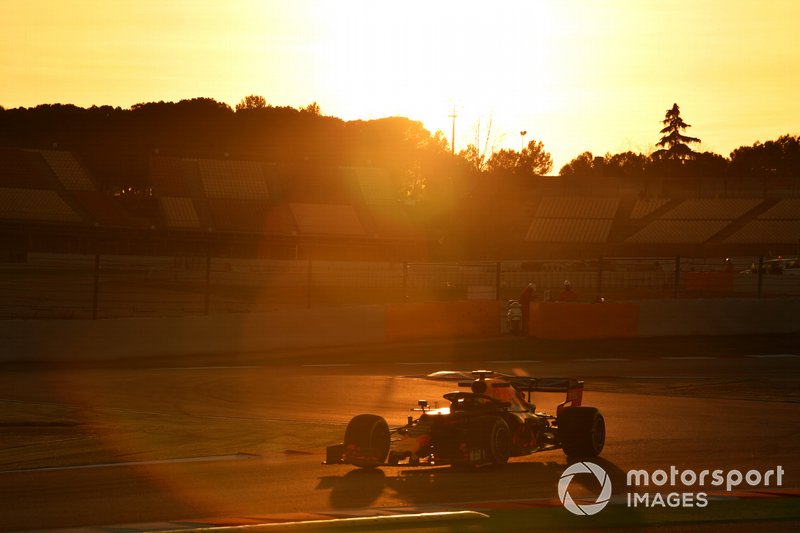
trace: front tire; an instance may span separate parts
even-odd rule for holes
[[[565,454],[569,457],[596,457],[601,453],[604,447],[606,431],[604,416],[595,407],[580,407],[571,407],[564,409],[558,418],[558,434]]]
[[[499,417],[483,417],[477,420],[476,435],[479,447],[485,450],[485,457],[488,462],[496,466],[500,466],[506,464],[510,456],[512,442],[510,429],[506,421]]]
[[[388,425],[384,418],[377,415],[363,414],[355,417],[348,423],[345,433],[344,441],[345,449],[345,461],[361,468],[375,468],[384,464],[389,452],[390,444],[390,435]]]

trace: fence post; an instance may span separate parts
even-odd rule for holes
[[[100,272],[100,254],[98,251],[95,255],[93,282],[92,316],[93,321],[97,319],[98,311],[99,290]]]
[[[762,298],[763,290],[764,260],[763,256],[759,256],[758,264],[757,285],[757,298]]]
[[[311,309],[312,297],[312,286],[313,282],[312,265],[312,261],[313,260],[309,259],[307,269],[307,309]]]
[[[496,262],[496,275],[495,284],[496,296],[496,300],[501,300],[501,262]]]
[[[680,256],[676,256],[675,259],[674,285],[674,298],[677,299],[679,295],[680,276],[681,268],[681,260]]]
[[[207,315],[209,314],[210,304],[210,282],[211,254],[209,250],[206,255],[205,287],[204,304],[204,314]]]
[[[600,302],[602,297],[603,277],[603,257],[601,256],[598,260],[597,283],[597,294],[596,301]]]
[[[409,298],[408,295],[408,266],[409,268],[408,262],[404,262],[403,265],[402,291],[403,302],[407,302]]]

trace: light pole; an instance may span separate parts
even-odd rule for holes
[[[455,119],[457,118],[456,107],[454,103],[452,112],[449,116],[452,120],[451,143],[451,154],[455,155],[455,143],[454,139],[455,133]]]
[[[525,145],[525,137],[527,133],[527,130],[522,130],[521,132],[520,130],[521,140],[521,152],[524,151]]]

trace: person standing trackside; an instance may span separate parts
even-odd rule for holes
[[[536,290],[536,285],[530,282],[522,292],[519,298],[522,311],[522,326],[521,330],[523,334],[527,334],[529,328],[530,304],[537,299]]]
[[[572,289],[570,280],[564,280],[564,288],[559,295],[558,301],[563,302],[567,302],[576,301],[577,297],[576,293]]]

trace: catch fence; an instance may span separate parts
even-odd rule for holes
[[[797,297],[800,293],[800,273],[796,259],[769,260],[757,257],[737,257],[729,261],[679,257],[601,258],[578,261],[570,260],[451,263],[407,263],[241,259],[205,256],[144,256],[57,254],[30,253],[23,262],[0,264],[0,318],[55,318],[72,319],[258,312],[284,308],[476,299],[515,299],[529,283],[535,284],[539,300],[557,300],[565,280],[569,280],[580,301],[623,301],[649,299],[727,297],[746,298],[769,297]]]

